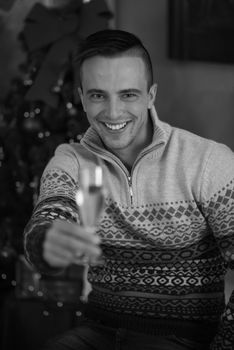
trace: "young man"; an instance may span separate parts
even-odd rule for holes
[[[91,126],[79,144],[63,145],[59,146],[44,172],[41,182],[40,196],[32,217],[25,230],[25,247],[27,259],[40,271],[54,273],[84,258],[95,262],[101,254],[104,264],[90,264],[88,278],[92,286],[92,290],[88,297],[86,321],[79,327],[50,345],[49,349],[161,349],[172,350],[193,349],[232,350],[234,345],[234,292],[226,306],[224,300],[224,279],[227,268],[234,268],[234,154],[225,146],[173,127],[159,120],[154,107],[156,93],[150,57],[140,40],[130,33],[117,30],[105,30],[89,36],[79,48],[78,64],[80,71],[80,83],[79,92],[84,109]],[[101,165],[108,190],[106,197],[106,207],[98,226],[93,229],[86,229],[79,224],[79,215],[75,199],[76,192],[79,187],[79,174],[81,168],[90,167],[95,163]]]

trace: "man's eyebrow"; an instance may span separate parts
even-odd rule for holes
[[[105,91],[100,89],[89,89],[88,91],[87,89],[87,94],[99,93],[100,95],[100,93],[103,94],[105,93]]]
[[[124,94],[133,93],[140,94],[141,92],[141,90],[134,88],[130,88],[126,89],[123,89],[118,91],[119,94]],[[101,89],[96,89],[95,88],[87,90],[86,94],[104,94],[108,93],[106,91]]]
[[[130,88],[128,89],[124,89],[119,91],[119,93],[123,93],[126,94],[131,93],[135,93],[140,94],[141,92],[141,90],[134,88]]]

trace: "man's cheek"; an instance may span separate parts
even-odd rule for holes
[[[101,105],[97,104],[98,105],[95,105],[87,107],[87,112],[86,112],[90,117],[91,118],[95,118],[103,115],[104,113],[105,115],[105,110],[103,109]]]

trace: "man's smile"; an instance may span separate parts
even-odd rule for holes
[[[125,128],[129,122],[116,123],[107,123],[105,122],[103,123],[108,130],[115,131],[119,131],[125,129]]]

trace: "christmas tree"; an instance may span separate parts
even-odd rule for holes
[[[82,109],[80,100],[77,93],[78,77],[73,64],[79,41],[84,37],[98,30],[108,28],[108,24],[112,14],[104,0],[49,0],[35,4],[27,15],[18,38],[25,53],[26,60],[19,65],[19,75],[11,80],[10,88],[5,98],[0,103],[0,216],[0,269],[1,277],[0,281],[1,289],[10,286],[15,288],[15,263],[23,253],[23,230],[31,214],[38,195],[40,177],[45,166],[59,144],[69,142],[79,142],[88,127],[88,122]],[[8,12],[15,2],[0,0],[0,8]]]

